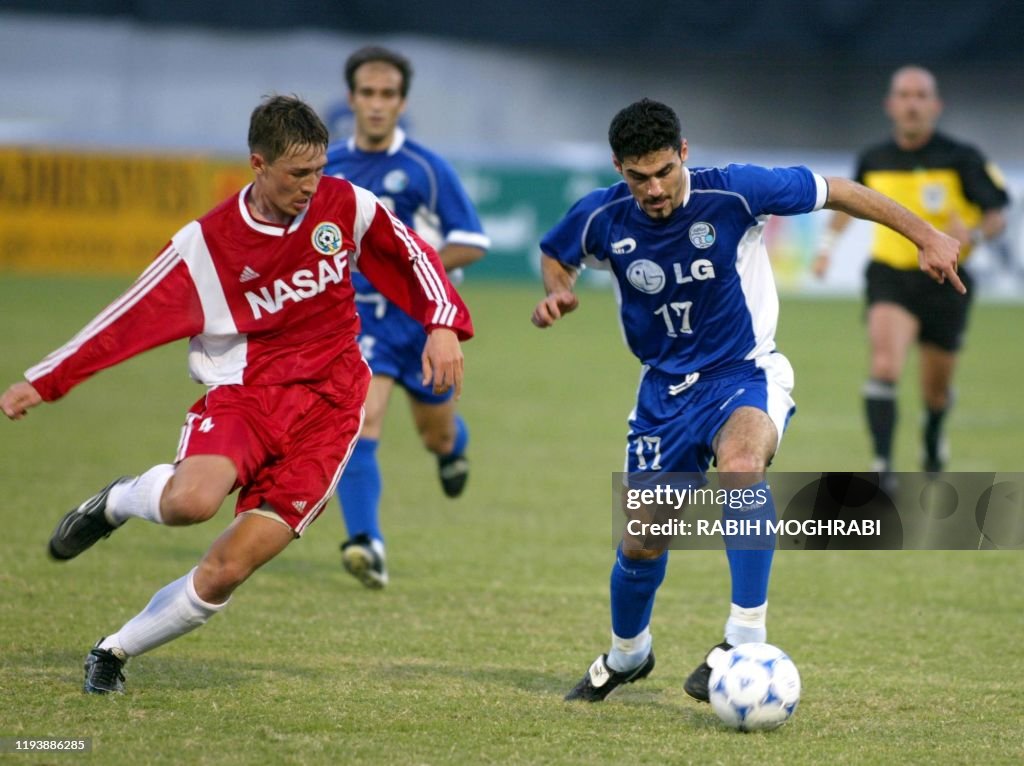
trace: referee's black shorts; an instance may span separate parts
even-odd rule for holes
[[[918,269],[897,269],[873,259],[866,269],[866,294],[868,306],[881,302],[895,303],[905,308],[919,320],[920,326],[918,338],[919,342],[933,344],[947,351],[954,352],[961,348],[967,324],[968,312],[973,296],[972,281],[966,269],[961,268],[958,273],[968,291],[963,296],[948,283],[940,284]]]

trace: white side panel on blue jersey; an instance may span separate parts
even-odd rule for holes
[[[627,417],[627,422],[631,425],[627,434],[623,471],[628,473],[629,469],[629,457],[631,449],[630,437],[634,434],[632,424],[636,417],[637,408],[635,403]],[[643,364],[641,368],[634,397],[634,403],[638,400],[645,376],[650,368],[649,365]],[[613,282],[614,289],[618,292],[618,287],[617,283]],[[620,318],[620,329],[622,327]],[[624,477],[623,481],[626,481]]]
[[[622,340],[626,348],[632,352],[623,319],[622,309],[622,297],[621,286],[617,280],[612,280],[611,284],[617,308],[616,315],[617,322]],[[588,256],[586,260],[595,260],[596,263],[601,264],[596,268],[610,270],[610,266],[605,262],[598,262],[594,259]],[[644,365],[645,371],[648,365]],[[641,381],[643,376],[641,374]]]
[[[765,372],[767,383],[767,413],[774,423],[777,429],[777,438],[776,451],[781,444],[783,434],[789,419],[795,410],[795,403],[792,396],[795,380],[793,369],[788,359],[782,354],[775,352],[756,358],[756,365]]]
[[[757,225],[747,230],[737,246],[736,266],[750,319],[754,337],[754,346],[745,358],[754,359],[775,350],[774,337],[778,321],[779,301],[769,258],[764,240],[765,217],[760,217]]]

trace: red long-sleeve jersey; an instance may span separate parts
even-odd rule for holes
[[[429,329],[450,328],[464,341],[473,335],[469,312],[449,282],[435,252],[385,208],[370,192],[339,179],[324,177],[306,209],[287,228],[254,220],[245,202],[250,186],[179,231],[134,284],[73,338],[24,374],[46,402],[56,400],[94,373],[167,342],[190,337],[189,366],[191,377],[208,386],[231,384],[258,385],[306,384],[339,401],[350,401],[367,371],[356,342],[359,326],[350,271],[354,264],[388,298]]]

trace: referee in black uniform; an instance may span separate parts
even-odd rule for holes
[[[922,469],[932,474],[944,470],[947,452],[942,432],[944,419],[952,403],[952,382],[972,296],[970,276],[964,268],[959,275],[969,290],[962,295],[948,285],[936,283],[918,269],[917,249],[911,242],[880,226],[876,225],[866,277],[870,373],[862,393],[874,454],[873,470],[886,474],[892,471],[892,444],[897,419],[896,390],[911,343],[919,343],[921,387],[925,408]],[[1000,172],[975,148],[935,131],[942,108],[935,79],[929,70],[908,65],[894,72],[884,107],[893,125],[893,139],[862,152],[857,163],[856,180],[890,197],[961,242],[961,263],[968,258],[972,247],[1002,233],[1006,224],[1003,209],[1010,203]],[[837,212],[825,228],[812,269],[819,278],[825,274],[835,241],[852,219]]]

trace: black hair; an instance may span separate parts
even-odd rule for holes
[[[403,99],[407,97],[413,73],[412,65],[406,57],[396,52],[380,46],[366,46],[356,51],[349,56],[345,64],[345,79],[350,92],[355,92],[355,72],[364,64],[372,62],[382,62],[393,66],[398,69],[402,77],[401,88],[400,92]]]
[[[672,109],[664,104],[645,98],[620,110],[611,121],[608,134],[609,143],[616,158],[620,162],[627,158],[636,158],[665,149],[680,150],[682,145],[681,128],[678,117]]]
[[[328,132],[323,122],[311,107],[296,96],[273,95],[265,97],[263,102],[252,111],[248,136],[249,151],[263,155],[267,163],[271,164],[293,147],[308,146],[328,146]]]

